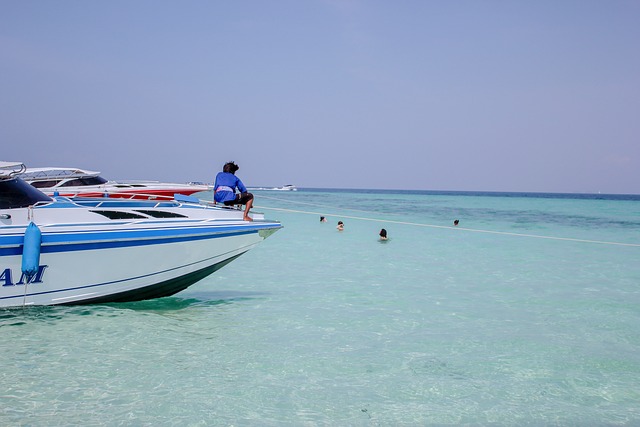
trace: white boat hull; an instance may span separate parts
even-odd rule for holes
[[[0,307],[31,305],[47,305],[131,301],[168,296],[180,291],[217,270],[261,242],[266,230],[219,232],[213,227],[207,227],[200,230],[191,230],[187,233],[173,232],[162,237],[150,239],[145,243],[138,240],[125,241],[109,240],[47,244],[44,233],[38,273],[27,283],[21,272],[22,254],[2,257],[0,276]],[[135,234],[139,236],[159,230],[146,230]],[[204,234],[192,235],[200,231]]]
[[[225,265],[262,241],[265,235],[258,230],[243,232],[218,233],[209,226],[203,235],[189,236],[194,230],[187,234],[173,233],[169,236],[149,240],[147,245],[137,240],[127,241],[111,241],[45,244],[44,234],[38,273],[27,283],[21,272],[22,254],[2,257],[0,276],[0,307],[31,305],[45,305],[132,301],[171,295],[182,290]]]

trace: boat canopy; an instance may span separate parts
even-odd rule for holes
[[[101,172],[91,171],[75,168],[71,168],[51,167],[49,168],[30,168],[25,172],[20,175],[26,180],[37,179],[60,179],[76,177],[97,176]]]
[[[36,168],[32,169],[28,169],[19,176],[27,181],[33,186],[37,188],[69,187],[88,186],[95,186],[105,184],[109,181],[99,175],[99,172],[85,170],[74,168]]]

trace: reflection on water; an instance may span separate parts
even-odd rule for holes
[[[202,307],[229,304],[236,302],[264,297],[268,293],[254,292],[246,292],[232,290],[228,291],[209,291],[189,292],[189,297],[185,298],[174,296],[150,300],[134,302],[105,304],[118,309],[125,309],[141,311],[170,311],[181,310],[193,307]]]
[[[134,302],[87,305],[53,306],[33,306],[4,308],[0,309],[0,327],[19,326],[41,322],[51,323],[53,321],[65,319],[75,316],[90,316],[113,317],[122,315],[124,311],[161,314],[165,312],[172,312],[199,307],[212,307],[220,305],[225,305],[267,297],[269,293],[259,292],[248,292],[233,290],[224,290],[222,291],[204,291],[190,292],[187,297],[174,296]]]

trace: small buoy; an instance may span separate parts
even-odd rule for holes
[[[26,228],[24,239],[22,261],[22,273],[26,276],[29,281],[38,271],[39,267],[41,244],[41,232],[37,225],[32,222]]]

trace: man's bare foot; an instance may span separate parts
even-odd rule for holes
[[[243,220],[246,221],[253,221],[253,219],[252,218],[248,216],[244,216]]]

